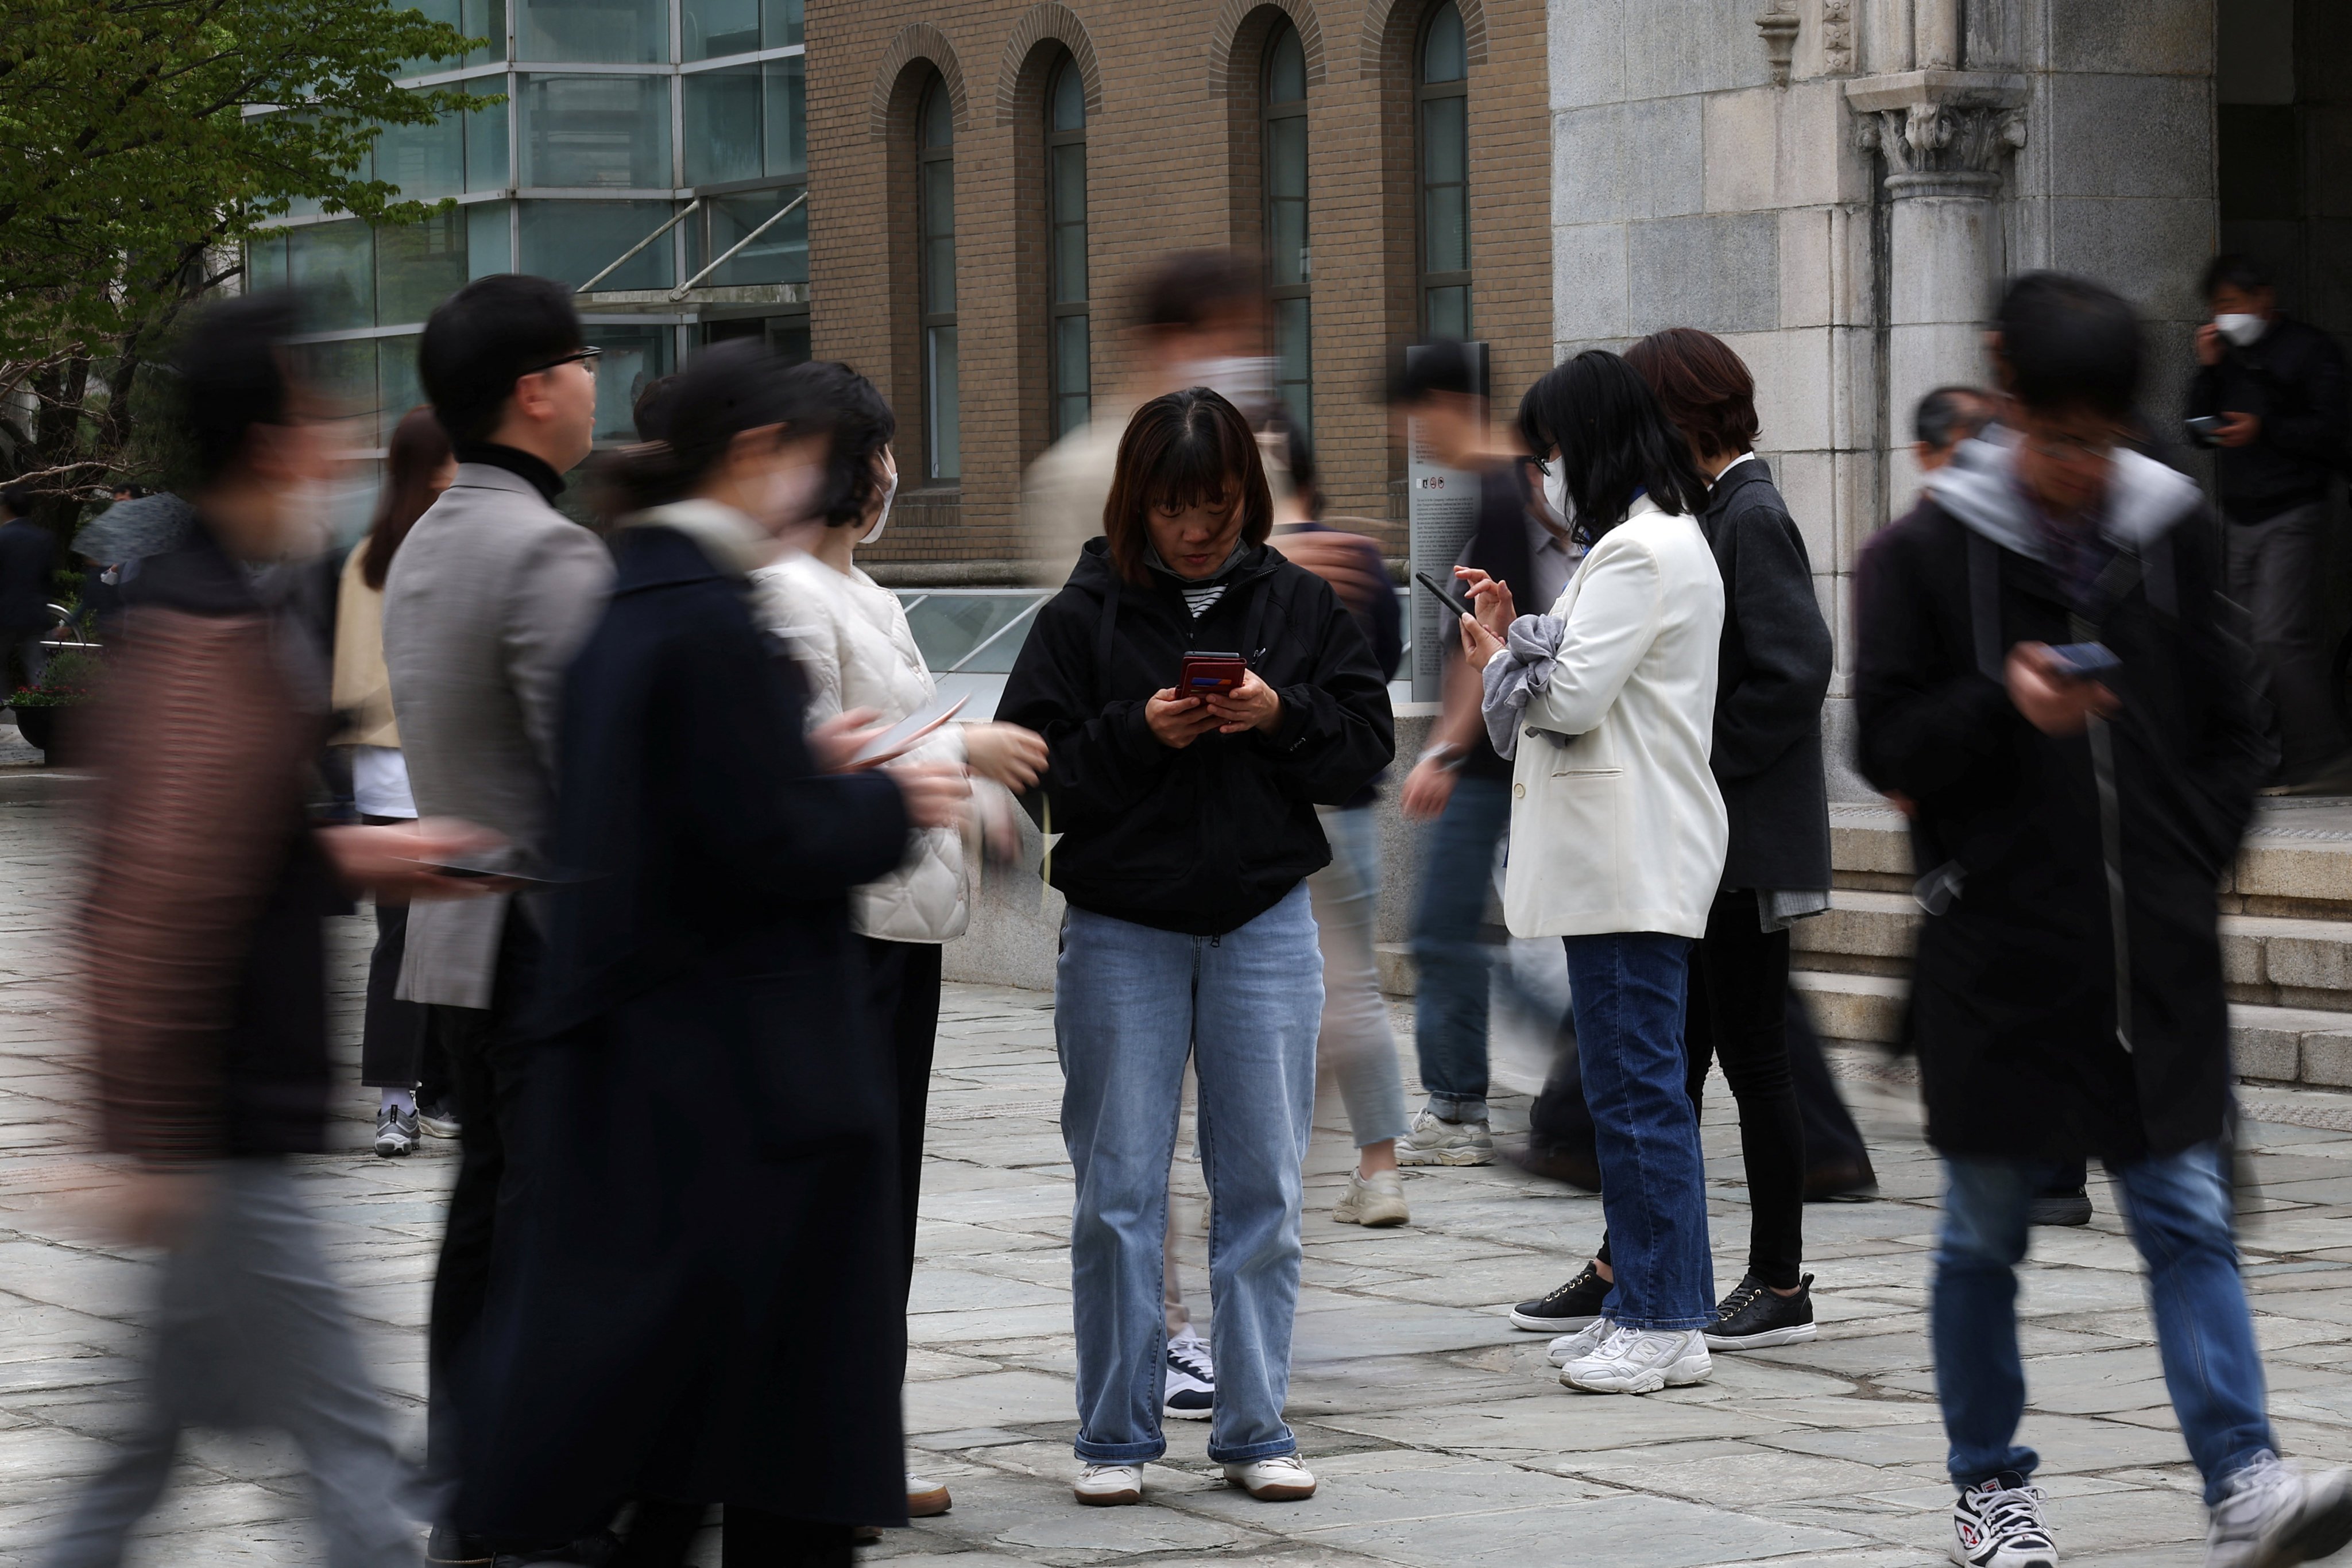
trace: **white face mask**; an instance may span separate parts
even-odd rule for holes
[[[1556,458],[1551,461],[1542,481],[1542,497],[1562,528],[1573,528],[1572,504],[1568,495],[1563,463]]]
[[[2258,315],[2244,313],[2223,313],[2214,317],[2213,323],[2221,335],[2232,344],[2239,347],[2249,347],[2261,339],[2266,329],[2265,319]]]
[[[880,507],[871,526],[859,540],[859,544],[871,543],[881,536],[887,524],[898,481],[898,474],[895,462],[895,455],[886,448],[883,456],[885,476]]]
[[[1186,362],[1181,368],[1183,384],[1204,386],[1223,395],[1253,422],[1272,409],[1276,361],[1271,357],[1225,356]]]

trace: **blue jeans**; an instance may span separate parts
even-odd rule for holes
[[[1564,937],[1586,1105],[1592,1118],[1614,1280],[1602,1312],[1616,1324],[1637,1329],[1689,1330],[1712,1322],[1716,1307],[1697,1115],[1685,1084],[1684,1024],[1691,939],[1653,932]]]
[[[1211,1198],[1210,1274],[1217,1387],[1208,1454],[1214,1461],[1239,1462],[1296,1451],[1297,1441],[1283,1419],[1301,1259],[1302,1166],[1308,1146],[1315,1087],[1315,1046],[1323,998],[1316,927],[1303,882],[1273,907],[1234,931],[1214,937],[1168,932],[1074,908],[1068,912],[1057,970],[1055,1039],[1066,1083],[1061,1123],[1076,1184],[1071,1240],[1079,1429],[1074,1450],[1087,1463],[1139,1464],[1162,1455],[1162,1271],[1168,1183],[1188,1055],[1196,1068],[1198,1143]]]
[[[1310,876],[1308,885],[1323,956],[1325,999],[1318,1044],[1318,1058],[1333,1071],[1346,1108],[1354,1145],[1360,1147],[1402,1136],[1409,1130],[1395,1041],[1379,979],[1373,926],[1381,883],[1381,863],[1372,809],[1319,809],[1318,815],[1334,856],[1332,863]]]
[[[2205,1480],[2208,1506],[2219,1501],[2224,1479],[2274,1443],[2265,1412],[2265,1381],[2234,1249],[2231,1197],[2225,1154],[2208,1143],[2174,1155],[2111,1166],[2132,1237],[2142,1257],[2167,1387],[2189,1448]],[[1950,1479],[1963,1490],[2004,1472],[2029,1477],[2039,1464],[2035,1451],[2013,1442],[2026,1396],[2015,1323],[2016,1264],[2027,1252],[2029,1200],[2052,1185],[2056,1166],[2044,1162],[1948,1156],[1945,1218],[1937,1252],[1931,1302],[1931,1329],[1937,1393],[1948,1437]]]
[[[1417,978],[1415,1043],[1420,1074],[1432,1113],[1449,1122],[1487,1120],[1489,951],[1478,936],[1491,883],[1496,845],[1509,824],[1510,786],[1502,779],[1461,776],[1431,831],[1411,936]]]

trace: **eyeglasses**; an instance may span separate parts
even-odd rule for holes
[[[533,367],[521,373],[526,374],[541,373],[568,364],[577,362],[588,364],[592,369],[603,351],[601,348],[591,346]]]

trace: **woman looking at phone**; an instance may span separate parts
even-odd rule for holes
[[[1114,1505],[1139,1500],[1142,1465],[1161,1456],[1162,1266],[1168,1177],[1188,1056],[1198,1072],[1198,1137],[1211,1195],[1214,1357],[1220,1372],[1208,1451],[1230,1479],[1264,1500],[1306,1498],[1316,1485],[1282,1416],[1300,1262],[1301,1175],[1312,1110],[1322,967],[1305,878],[1331,860],[1315,807],[1345,803],[1392,759],[1393,734],[1384,682],[1361,633],[1329,586],[1265,546],[1274,510],[1256,442],[1238,410],[1216,392],[1195,387],[1145,402],[1121,436],[1101,538],[1087,542],[1066,586],[1041,611],[1000,703],[1000,716],[1044,735],[1049,754],[1036,809],[1052,834],[1051,880],[1069,902],[1057,974],[1056,1037],[1066,1083],[1061,1121],[1077,1180],[1071,1247],[1077,1353],[1079,1502]],[[1177,684],[1187,653],[1236,653],[1244,664],[1230,691],[1187,696]]]
[[[1549,614],[1518,615],[1507,587],[1474,570],[1457,569],[1478,610],[1460,622],[1465,658],[1483,674],[1484,711],[1496,748],[1515,760],[1505,915],[1515,936],[1560,936],[1566,951],[1585,1093],[1592,1115],[1614,1273],[1600,1320],[1564,1347],[1563,1384],[1592,1391],[1638,1393],[1705,1381],[1712,1370],[1703,1331],[1716,1317],[1698,1124],[1685,1082],[1684,1021],[1690,946],[1706,930],[1727,852],[1727,810],[1708,762],[1724,606],[1723,580],[1698,521],[1708,489],[1654,393],[1618,355],[1590,350],[1544,375],[1522,400],[1519,419],[1529,450],[1560,464],[1585,557]]]

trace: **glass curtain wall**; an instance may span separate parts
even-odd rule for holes
[[[1090,325],[1088,301],[1086,116],[1084,82],[1076,60],[1066,55],[1054,70],[1047,91],[1046,148],[1049,242],[1051,275],[1049,363],[1053,435],[1057,438],[1085,424],[1090,416]]]
[[[1422,327],[1428,335],[1468,339],[1472,333],[1467,133],[1467,61],[1463,19],[1455,0],[1448,0],[1431,14],[1417,57],[1417,159]]]
[[[945,81],[934,77],[919,107],[917,141],[921,352],[923,361],[927,476],[933,481],[960,479],[960,404],[957,342],[954,160],[952,110]]]
[[[1296,27],[1285,20],[1268,38],[1261,96],[1264,157],[1265,228],[1278,392],[1290,415],[1303,430],[1312,431],[1311,289],[1307,69],[1302,44]]]

